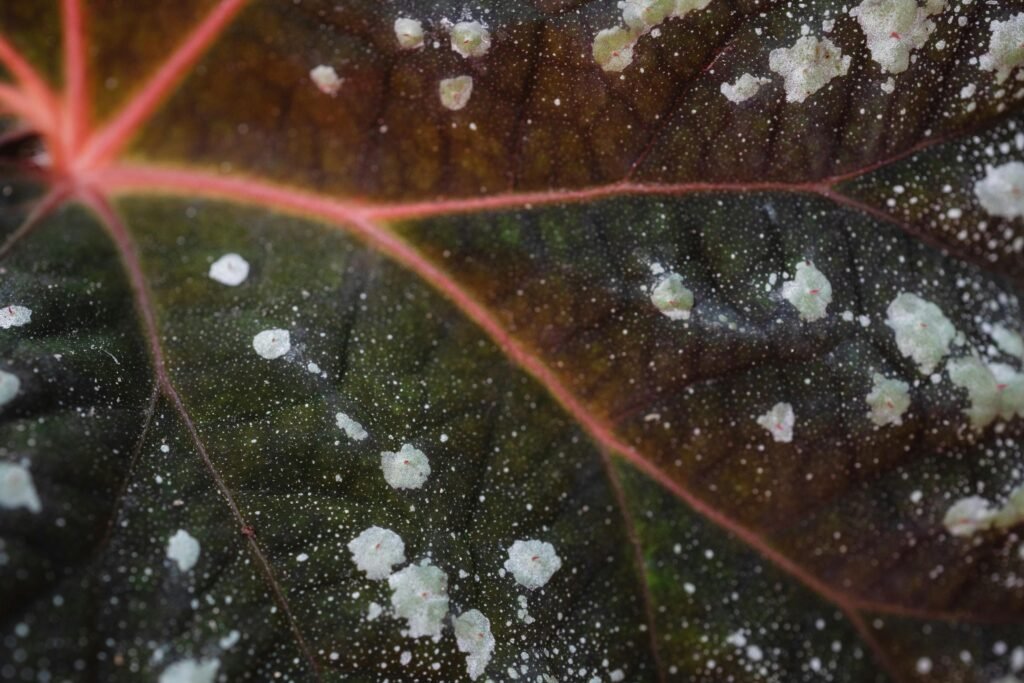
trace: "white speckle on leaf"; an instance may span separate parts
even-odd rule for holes
[[[673,320],[689,320],[694,302],[694,297],[692,292],[684,286],[681,277],[678,273],[672,272],[661,278],[652,289],[650,298],[655,307],[667,317]]]
[[[343,430],[349,438],[358,441],[366,439],[368,434],[361,424],[354,420],[344,413],[340,412],[336,414],[336,422],[339,428]]]
[[[594,39],[592,49],[593,56],[597,64],[604,70],[610,72],[621,72],[631,64],[635,46],[640,34],[636,31],[622,27],[601,30]]]
[[[168,541],[166,551],[167,558],[176,563],[181,572],[189,572],[196,564],[200,554],[200,543],[186,531],[179,529]]]
[[[365,530],[357,537],[349,542],[347,546],[358,569],[364,572],[370,580],[382,580],[391,575],[394,566],[404,563],[406,559],[404,553],[405,548],[404,543],[399,535],[391,530],[375,526],[371,526]]]
[[[840,49],[828,38],[819,39],[812,36],[803,36],[791,48],[776,48],[769,54],[769,68],[784,78],[785,82],[786,98],[788,102],[802,102],[808,97],[827,85],[834,78],[846,75],[851,61],[849,56],[843,56]]]
[[[452,111],[458,111],[464,108],[470,100],[473,88],[473,78],[465,75],[453,78],[441,79],[439,86],[439,94],[442,105],[446,108]]]
[[[657,26],[672,14],[676,8],[676,0],[624,0],[620,5],[622,9],[622,18],[626,26],[634,30],[645,31]]]
[[[248,262],[242,257],[235,253],[229,253],[222,256],[211,264],[208,274],[211,279],[228,286],[238,286],[247,279],[250,267]]]
[[[1010,329],[1003,325],[998,324],[992,327],[991,337],[1001,351],[1006,354],[1024,360],[1024,337],[1019,333]]]
[[[873,387],[865,399],[870,407],[870,418],[875,425],[881,426],[902,424],[902,416],[910,406],[909,384],[900,380],[887,378],[876,372],[873,376]]]
[[[237,630],[233,630],[219,640],[218,644],[221,649],[226,650],[231,648],[238,643],[241,637],[241,633]]]
[[[912,359],[918,366],[921,373],[925,375],[931,374],[936,366],[949,352],[951,343],[956,335],[956,329],[939,307],[913,293],[900,293],[888,306],[886,323],[894,332],[897,346],[901,354]]]
[[[916,0],[864,0],[850,12],[850,16],[856,17],[865,35],[872,58],[884,71],[895,74],[905,72],[909,66],[911,52],[925,44],[935,28],[935,24],[929,17],[944,10],[944,3],[931,3],[924,7],[919,7]]]
[[[495,640],[491,631],[490,620],[475,608],[465,612],[454,620],[454,630],[459,651],[467,654],[466,660],[467,672],[471,680],[475,680],[483,674],[491,658],[495,645]]]
[[[1010,494],[1006,502],[996,515],[994,519],[994,526],[1000,529],[1010,529],[1024,522],[1024,485],[1019,485]],[[1022,662],[1022,669],[1024,669],[1024,662]],[[1024,657],[1024,652],[1022,652],[1022,657]]]
[[[408,637],[417,638],[425,636],[434,637],[440,636],[444,620],[448,612],[447,575],[440,569],[425,561],[420,565],[413,565],[391,575],[388,580],[392,592],[391,601],[396,616],[408,620]]]
[[[397,18],[394,23],[394,30],[397,41],[401,48],[409,50],[421,48],[424,44],[424,32],[422,24],[419,20],[408,18]]]
[[[470,21],[456,23],[450,30],[451,48],[465,58],[483,57],[491,47],[491,37],[487,28],[477,21]]]
[[[371,602],[368,607],[367,613],[366,617],[367,621],[375,621],[382,614],[383,610],[382,606],[376,602]]]
[[[254,338],[252,344],[254,349],[262,358],[270,360],[276,359],[288,353],[291,347],[290,342],[290,334],[288,330],[278,329],[269,329],[259,332]]]
[[[950,507],[944,517],[943,524],[950,534],[960,537],[970,536],[979,531],[988,529],[992,526],[996,513],[988,500],[977,496],[972,496],[959,500]]]
[[[671,16],[674,18],[682,18],[693,11],[706,9],[712,0],[676,0],[676,6]]]
[[[762,77],[756,77],[749,73],[744,73],[733,83],[722,83],[720,86],[721,93],[730,101],[738,104],[744,102],[753,97],[757,94],[762,86],[770,83],[770,79]]]
[[[787,443],[792,441],[795,422],[795,415],[791,403],[779,402],[773,406],[771,410],[757,418],[757,423],[771,434],[775,441]]]
[[[333,67],[326,65],[320,65],[310,70],[310,77],[319,90],[324,93],[333,97],[338,93],[343,82]]]
[[[1024,216],[1024,163],[1017,161],[1013,161],[997,166],[988,166],[985,177],[975,183],[974,190],[976,196],[983,209],[990,214],[1007,218],[1018,218]]]
[[[549,543],[537,540],[517,540],[507,549],[508,559],[504,564],[505,570],[511,573],[518,583],[528,589],[532,590],[544,586],[561,567],[562,563],[553,546]]]
[[[6,371],[0,370],[0,407],[4,406],[15,398],[20,390],[21,383],[19,377]]]
[[[196,660],[192,658],[173,663],[162,672],[159,679],[159,683],[213,683],[219,670],[220,664],[219,660],[209,659]]]
[[[424,484],[430,474],[431,470],[427,456],[420,450],[409,444],[404,444],[399,453],[386,451],[381,454],[381,466],[387,483],[397,489],[418,489]]]
[[[1024,63],[1024,13],[1019,13],[1004,21],[993,20],[990,25],[991,33],[988,52],[979,57],[979,66],[983,71],[996,71],[996,81],[1000,83],[1004,82],[1016,68]]]
[[[801,319],[806,322],[818,321],[826,316],[828,306],[832,300],[832,289],[829,281],[815,266],[808,261],[802,261],[796,265],[796,274],[793,280],[784,282],[782,288],[782,296],[798,310]]]
[[[890,76],[887,80],[880,84],[880,88],[884,93],[889,94],[893,93],[895,90],[896,84],[895,80]]]
[[[12,463],[0,462],[0,508],[9,509],[25,508],[34,513],[39,513],[42,508],[31,474],[27,467]]]
[[[8,305],[0,309],[0,328],[5,329],[26,325],[31,321],[32,311],[28,308],[18,305]]]
[[[980,430],[992,423],[998,416],[1007,421],[1019,413],[1024,413],[1024,377],[1008,365],[995,363],[987,365],[974,355],[950,360],[947,366],[947,371],[953,384],[967,390],[970,407],[965,410],[974,428]]]

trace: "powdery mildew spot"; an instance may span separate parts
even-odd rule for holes
[[[504,564],[505,570],[511,573],[518,583],[528,589],[532,590],[544,586],[561,567],[562,563],[553,546],[549,543],[537,540],[517,540],[507,549],[508,559]]]
[[[902,424],[902,416],[910,406],[909,384],[900,380],[887,378],[876,372],[873,376],[873,387],[865,399],[870,407],[870,418],[876,426],[897,425]]]
[[[1024,414],[1024,377],[1008,365],[995,363],[987,365],[974,355],[951,360],[947,365],[947,371],[953,384],[967,390],[970,406],[964,412],[970,419],[973,428],[980,430],[992,423],[997,417],[1008,420],[1019,414]]]
[[[802,36],[791,48],[776,48],[769,54],[769,66],[772,71],[783,77],[785,82],[786,98],[788,102],[802,102],[808,97],[827,85],[834,78],[847,74],[852,57],[842,55],[840,49],[828,38],[819,39],[813,36]]]
[[[994,522],[995,527],[1001,529],[1009,529],[1024,523],[1024,485],[1019,485],[1010,494],[1006,502],[996,515]]]
[[[342,429],[350,439],[358,441],[366,439],[368,434],[361,424],[354,420],[344,413],[340,412],[336,414],[336,420],[338,427]]]
[[[974,190],[976,196],[983,209],[990,214],[1007,218],[1018,218],[1024,216],[1024,162],[1014,161],[997,166],[988,166],[985,177],[975,183]]]
[[[944,526],[950,534],[959,537],[968,537],[978,532],[992,528],[996,513],[987,499],[976,496],[971,496],[959,500],[948,509],[943,521]]]
[[[956,335],[956,329],[939,307],[912,293],[901,293],[890,304],[887,309],[886,325],[893,329],[897,346],[901,354],[912,359],[918,366],[921,373],[927,375],[931,374],[936,366],[949,352],[951,343]]]
[[[447,574],[425,560],[419,565],[413,565],[391,575],[387,580],[392,591],[391,602],[396,616],[406,619],[408,624],[407,637],[417,638],[425,636],[437,637],[441,635],[444,620],[448,612]]]
[[[722,83],[720,86],[721,93],[730,101],[738,104],[746,101],[755,96],[763,85],[770,83],[770,79],[762,77],[756,77],[749,73],[744,73],[733,83]]]
[[[162,672],[159,679],[159,683],[213,683],[217,675],[220,665],[219,660],[208,659],[196,660],[191,658],[173,663]]]
[[[604,70],[610,72],[620,72],[629,66],[632,62],[635,45],[640,35],[636,31],[621,27],[616,27],[600,31],[595,38],[592,47],[592,54],[597,64]]]
[[[0,508],[9,509],[25,508],[33,513],[39,513],[42,508],[31,474],[27,467],[17,464],[0,462]]]
[[[252,344],[254,349],[262,358],[270,360],[276,359],[286,354],[290,351],[290,334],[288,330],[278,329],[270,329],[259,332],[254,338]]]
[[[808,322],[813,322],[824,318],[827,313],[827,308],[832,300],[832,290],[829,280],[809,261],[802,261],[796,265],[796,273],[794,279],[783,283],[782,290],[782,296],[798,310],[801,320]]]
[[[1024,337],[1019,333],[1000,324],[993,326],[991,336],[999,349],[1004,353],[1018,358],[1024,361]]]
[[[0,328],[5,329],[21,326],[28,324],[31,320],[32,311],[25,307],[18,305],[9,305],[0,309]]]
[[[166,557],[175,563],[181,572],[189,572],[196,564],[200,554],[200,543],[186,531],[179,529],[169,540],[166,549]]]
[[[466,75],[453,78],[442,79],[439,84],[439,95],[442,105],[446,108],[452,111],[458,111],[464,108],[468,103],[472,94],[473,86],[473,77]]]
[[[676,0],[624,0],[618,4],[622,9],[622,18],[625,25],[631,29],[639,31],[647,30],[661,23],[675,11]]]
[[[418,489],[424,484],[431,472],[428,458],[422,451],[409,444],[404,444],[399,453],[384,451],[381,455],[381,465],[385,480],[392,487],[398,489]]]
[[[320,65],[310,70],[310,77],[319,90],[325,94],[333,97],[338,93],[343,82],[333,67],[326,65]]]
[[[365,530],[357,537],[349,542],[347,546],[358,569],[364,572],[370,580],[380,580],[388,578],[392,572],[392,568],[405,562],[404,543],[398,534],[390,530],[376,526],[371,526]]]
[[[408,18],[397,18],[394,24],[394,30],[397,41],[401,48],[409,50],[421,48],[424,44],[424,32],[422,24],[419,20]]]
[[[4,406],[16,397],[20,389],[20,380],[15,374],[0,370],[0,407]]]
[[[211,279],[228,286],[237,286],[241,284],[247,279],[250,268],[249,263],[242,257],[235,253],[229,253],[222,256],[211,265],[208,274]]]
[[[673,320],[689,320],[694,303],[693,292],[684,286],[681,276],[677,273],[671,272],[660,279],[656,285],[652,288],[650,298],[653,305],[667,317]]]
[[[791,403],[781,402],[774,405],[771,410],[757,418],[757,424],[769,432],[776,442],[788,443],[792,441],[795,422],[795,415]]]
[[[625,25],[602,30],[595,37],[592,47],[592,51],[595,61],[603,70],[611,72],[622,72],[632,61],[634,48],[641,37],[651,32],[667,19],[684,17],[692,11],[706,8],[712,0],[623,0],[618,4],[622,11],[622,20]]]
[[[916,0],[864,0],[850,11],[850,15],[857,18],[861,28],[865,35],[872,58],[886,72],[896,74],[906,71],[909,66],[911,52],[923,46],[935,29],[935,23],[929,18],[945,9],[945,0],[929,0],[924,7],[919,7]]]
[[[1024,64],[1024,11],[1004,21],[993,20],[990,25],[991,33],[988,52],[979,57],[979,66],[983,71],[996,71],[996,81],[1000,83],[1004,82],[1016,68]]]
[[[451,48],[465,58],[483,57],[491,47],[491,37],[487,28],[477,21],[456,23],[450,30]]]
[[[475,680],[483,674],[491,658],[495,645],[495,640],[491,631],[490,620],[475,608],[465,612],[455,619],[453,625],[459,651],[467,654],[466,660],[467,672],[471,680]]]

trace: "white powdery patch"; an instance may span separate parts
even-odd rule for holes
[[[364,572],[370,580],[380,580],[388,578],[392,572],[392,568],[405,562],[404,543],[399,535],[391,530],[375,526],[371,526],[350,542],[347,546],[358,569]]]
[[[252,344],[254,349],[258,355],[265,359],[271,360],[279,358],[289,352],[291,348],[290,341],[290,334],[288,330],[278,329],[268,329],[261,332],[254,336]]]
[[[33,513],[39,513],[42,508],[31,474],[27,467],[17,464],[0,462],[0,508],[9,509],[25,508]]]
[[[166,549],[166,557],[175,563],[181,572],[189,572],[196,564],[200,554],[200,543],[186,531],[179,529],[169,540]]]
[[[706,8],[712,0],[621,0],[618,5],[622,10],[622,20],[625,25],[602,30],[595,37],[592,47],[592,53],[596,63],[605,71],[620,72],[631,64],[636,44],[639,39],[652,31],[667,19],[684,17],[692,11]]]
[[[795,415],[791,403],[781,402],[774,405],[771,410],[757,418],[757,424],[769,432],[776,442],[788,443],[792,441],[795,422]]]
[[[621,27],[615,27],[600,31],[595,38],[592,47],[592,54],[597,64],[604,70],[610,72],[621,72],[632,63],[635,45],[641,35],[636,31]]]
[[[1008,529],[1024,523],[1024,484],[1015,488],[1010,494],[1007,501],[995,516],[994,523],[994,527],[1002,529]]]
[[[537,540],[517,540],[507,550],[509,559],[504,563],[504,568],[511,573],[518,583],[528,589],[532,590],[544,586],[561,567],[563,563],[550,543]]]
[[[459,651],[467,654],[466,660],[467,672],[471,680],[475,680],[483,674],[492,656],[495,645],[495,641],[488,618],[476,609],[472,609],[465,612],[455,619],[453,625]]]
[[[970,406],[964,411],[971,420],[972,427],[980,430],[992,423],[997,417],[1008,420],[1019,414],[1024,414],[1024,377],[1008,365],[995,363],[987,365],[974,355],[951,360],[947,365],[947,371],[953,384],[967,390]]]
[[[976,196],[983,209],[990,214],[1007,218],[1018,218],[1024,216],[1024,162],[1014,161],[997,166],[988,166],[985,177],[975,183],[974,190]]]
[[[977,496],[971,496],[959,500],[948,509],[942,522],[950,534],[960,537],[968,537],[979,531],[989,529],[993,524],[996,514],[989,501]]]
[[[911,401],[909,393],[909,384],[900,380],[887,378],[877,372],[873,376],[873,387],[865,399],[870,407],[870,418],[876,426],[901,425],[903,415],[909,407]]]
[[[191,658],[173,663],[162,672],[159,679],[159,683],[213,683],[217,675],[220,665],[219,660],[208,659],[196,660]]]
[[[477,21],[456,23],[450,30],[451,48],[465,58],[483,57],[491,47],[491,36],[487,28]]]
[[[829,280],[809,261],[804,261],[797,264],[794,280],[786,281],[782,287],[782,296],[798,310],[801,320],[808,322],[813,322],[824,318],[827,313],[827,308],[832,300],[832,290]]]
[[[622,9],[622,18],[625,25],[631,29],[639,31],[645,31],[661,23],[673,13],[676,7],[676,0],[624,0],[618,4]]]
[[[979,66],[983,71],[996,71],[996,81],[1000,83],[1004,82],[1016,68],[1024,64],[1024,13],[1019,13],[1005,21],[993,20],[990,25],[991,33],[988,52],[979,57]]]
[[[222,256],[211,264],[208,274],[211,279],[228,286],[237,286],[241,284],[247,279],[250,267],[248,262],[242,257],[235,253],[229,253]]]
[[[343,430],[349,438],[358,441],[366,439],[368,434],[362,425],[344,413],[340,412],[336,414],[336,422],[339,428]]]
[[[1000,324],[998,324],[992,327],[991,337],[999,349],[1004,353],[1018,358],[1024,361],[1024,337],[1019,333]]]
[[[343,82],[333,67],[326,65],[320,65],[310,70],[310,77],[319,90],[324,93],[333,97],[338,93]]]
[[[929,375],[949,352],[950,346],[956,334],[956,329],[939,307],[912,293],[901,293],[888,305],[886,323],[894,332],[897,346],[902,356],[911,358],[917,364],[922,374]]]
[[[8,305],[0,310],[0,328],[5,329],[21,326],[28,324],[31,320],[32,311],[25,307],[18,305]]]
[[[721,93],[730,101],[737,104],[745,102],[756,95],[762,86],[770,83],[770,79],[762,77],[756,77],[749,73],[744,73],[733,83],[722,83],[720,86]]]
[[[945,10],[945,1],[929,1],[925,7],[919,7],[916,0],[864,0],[849,12],[851,16],[856,17],[865,36],[872,58],[886,72],[896,74],[906,71],[909,66],[911,52],[925,44],[936,27],[930,17]]]
[[[394,30],[397,42],[402,49],[410,50],[421,48],[424,44],[424,32],[422,24],[419,20],[408,18],[397,18],[394,24]]]
[[[396,616],[407,620],[408,628],[406,635],[413,638],[426,636],[439,638],[448,611],[449,599],[447,593],[447,573],[425,561],[419,565],[413,565],[391,575],[387,580],[392,591],[391,602]]]
[[[20,390],[20,380],[15,374],[0,370],[0,407],[4,406],[15,398]]]
[[[842,55],[840,50],[829,38],[819,39],[813,36],[802,36],[791,48],[776,48],[769,54],[769,66],[772,71],[783,77],[785,82],[786,98],[788,102],[802,102],[808,97],[827,85],[834,78],[846,75],[851,61],[851,57]]]
[[[694,297],[692,292],[684,286],[681,276],[677,273],[671,272],[660,279],[656,285],[652,288],[650,298],[653,305],[667,317],[673,320],[689,320],[694,303]]]
[[[381,465],[385,480],[392,487],[398,489],[418,489],[424,484],[431,472],[428,458],[422,451],[409,444],[404,444],[400,452],[381,452]]]
[[[453,78],[442,79],[439,84],[439,95],[442,105],[446,108],[452,111],[458,111],[464,108],[468,103],[472,94],[473,86],[473,77],[465,75]]]

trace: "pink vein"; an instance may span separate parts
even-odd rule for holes
[[[63,0],[64,52],[64,68],[65,82],[64,101],[65,113],[62,132],[64,136],[66,149],[72,154],[76,152],[87,129],[89,117],[88,74],[84,18],[80,0]]]

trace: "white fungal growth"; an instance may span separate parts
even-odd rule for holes
[[[792,441],[795,422],[795,416],[792,405],[786,402],[779,402],[773,406],[771,410],[757,418],[757,424],[769,432],[776,442],[788,443]]]
[[[625,25],[602,30],[595,37],[592,47],[593,56],[596,62],[603,70],[611,72],[621,72],[632,63],[634,49],[639,38],[651,32],[667,19],[684,17],[692,11],[706,8],[712,0],[623,0],[618,4],[622,9],[622,19]]]
[[[254,336],[252,344],[254,349],[258,355],[265,359],[271,360],[279,358],[289,352],[291,347],[290,342],[290,334],[288,330],[278,329],[268,329],[261,332]]]
[[[495,645],[495,640],[491,631],[490,620],[475,608],[465,612],[455,619],[453,625],[459,651],[467,654],[466,660],[467,672],[471,680],[475,680],[483,674],[492,656]]]
[[[873,388],[865,398],[870,408],[870,417],[873,423],[878,426],[895,425],[902,425],[902,416],[910,406],[909,384],[897,379],[890,379],[876,372],[873,376]]]
[[[909,66],[911,52],[923,46],[935,29],[935,23],[929,17],[944,10],[944,2],[931,2],[920,8],[915,0],[864,0],[849,12],[851,16],[856,17],[865,36],[872,58],[886,72],[896,74],[906,71]]]
[[[159,679],[159,683],[213,683],[219,670],[220,664],[219,660],[211,659],[196,660],[191,658],[173,663],[162,672]]]
[[[999,349],[1004,353],[1018,358],[1024,361],[1024,337],[1019,333],[1000,324],[993,326],[991,336]]]
[[[676,0],[625,0],[619,4],[622,8],[622,18],[627,27],[636,30],[647,30],[661,23],[676,10]]]
[[[10,463],[0,462],[0,508],[7,509],[13,509],[24,508],[33,513],[39,513],[42,508],[31,474],[26,466]]]
[[[28,324],[31,320],[32,311],[24,306],[16,305],[9,305],[0,309],[0,328],[5,329],[21,326]]]
[[[593,42],[592,53],[596,62],[604,71],[613,72],[621,72],[632,63],[635,45],[641,34],[634,30],[620,27],[601,30],[596,36]]]
[[[336,422],[339,428],[343,430],[349,438],[358,441],[366,439],[368,434],[361,424],[344,413],[340,412],[336,414]]]
[[[832,300],[832,290],[829,280],[809,261],[802,261],[796,265],[796,273],[794,279],[784,282],[782,288],[782,296],[798,310],[801,320],[807,322],[813,322],[824,318],[827,313],[827,308]]]
[[[319,90],[325,94],[333,97],[338,93],[343,82],[333,67],[326,65],[320,65],[310,70],[310,77]]]
[[[196,564],[200,554],[200,543],[186,531],[179,529],[168,541],[166,549],[166,556],[177,565],[181,572],[189,572]]]
[[[656,285],[652,288],[650,298],[654,306],[667,317],[673,320],[689,320],[694,303],[694,297],[692,292],[684,286],[681,276],[677,273],[671,272],[660,279]]]
[[[381,465],[385,480],[392,487],[398,489],[418,489],[424,484],[431,472],[428,458],[422,451],[409,444],[404,444],[400,452],[381,452]]]
[[[391,602],[396,616],[407,620],[408,628],[406,635],[413,638],[440,636],[444,620],[448,612],[447,574],[425,560],[419,565],[413,565],[391,575],[387,580],[392,591]]]
[[[457,111],[463,109],[468,103],[472,94],[473,86],[473,77],[466,75],[453,78],[441,79],[439,86],[439,95],[442,105],[446,108],[452,111]]]
[[[943,520],[943,524],[949,533],[958,537],[968,537],[977,532],[989,529],[993,524],[996,514],[989,501],[977,496],[970,496],[959,500],[948,509]]]
[[[985,177],[975,183],[974,190],[976,196],[983,209],[993,215],[1008,218],[1018,218],[1024,216],[1024,163],[1017,161],[1013,161],[997,166],[988,166]]]
[[[491,47],[491,37],[487,28],[477,21],[459,22],[452,27],[450,32],[451,48],[465,58],[483,57]]]
[[[947,365],[947,371],[952,382],[956,385],[967,390],[970,406],[965,412],[970,419],[973,427],[980,430],[992,423],[997,417],[1007,421],[1017,415],[1024,415],[1024,377],[1009,365],[998,363],[986,364],[976,357],[969,356],[952,360]]]
[[[849,56],[843,56],[840,49],[828,38],[819,39],[813,36],[802,36],[791,48],[776,48],[769,54],[769,66],[772,71],[783,77],[785,82],[786,98],[788,102],[802,102],[825,86],[833,79],[847,74],[851,60]]]
[[[222,256],[211,265],[208,274],[210,278],[222,284],[229,286],[237,286],[244,282],[248,276],[250,267],[248,262],[242,257],[235,253],[229,253]]]
[[[912,293],[901,293],[888,305],[886,323],[894,332],[897,346],[901,354],[912,359],[918,366],[921,373],[927,375],[931,374],[936,366],[949,352],[950,346],[956,334],[956,329],[938,306]]]
[[[391,575],[393,566],[403,564],[406,559],[404,553],[405,548],[404,543],[399,535],[391,530],[375,526],[371,526],[365,530],[357,537],[349,542],[347,546],[357,567],[371,580],[382,580]]]
[[[988,366],[996,380],[996,386],[999,393],[999,414],[1002,419],[1009,420],[1016,416],[1024,416],[1024,374],[1019,373],[1014,367],[1003,363],[990,363]]]
[[[1024,64],[1024,12],[1015,15],[1004,21],[993,20],[990,25],[991,33],[988,52],[979,57],[979,66],[983,71],[996,71],[996,81],[1000,83],[1004,82],[1016,68]]]
[[[763,85],[770,83],[770,79],[762,77],[756,77],[749,73],[744,73],[733,83],[722,83],[720,86],[721,93],[730,101],[738,104],[746,101],[755,96]]]
[[[1024,523],[1024,484],[1015,488],[1010,494],[1006,502],[996,515],[993,521],[995,527],[1002,529],[1008,529]]]
[[[682,18],[693,11],[706,9],[712,0],[676,0],[676,6],[671,16],[674,18]]]
[[[411,50],[421,48],[424,44],[424,32],[422,24],[419,20],[408,18],[397,18],[394,23],[394,30],[397,41],[399,45],[402,49]]]
[[[20,390],[20,379],[15,375],[6,371],[0,370],[0,407],[4,406],[15,398]]]
[[[517,582],[524,587],[531,590],[544,586],[561,567],[563,563],[550,543],[537,540],[517,540],[507,549],[508,559],[504,564],[505,570],[511,573]]]

